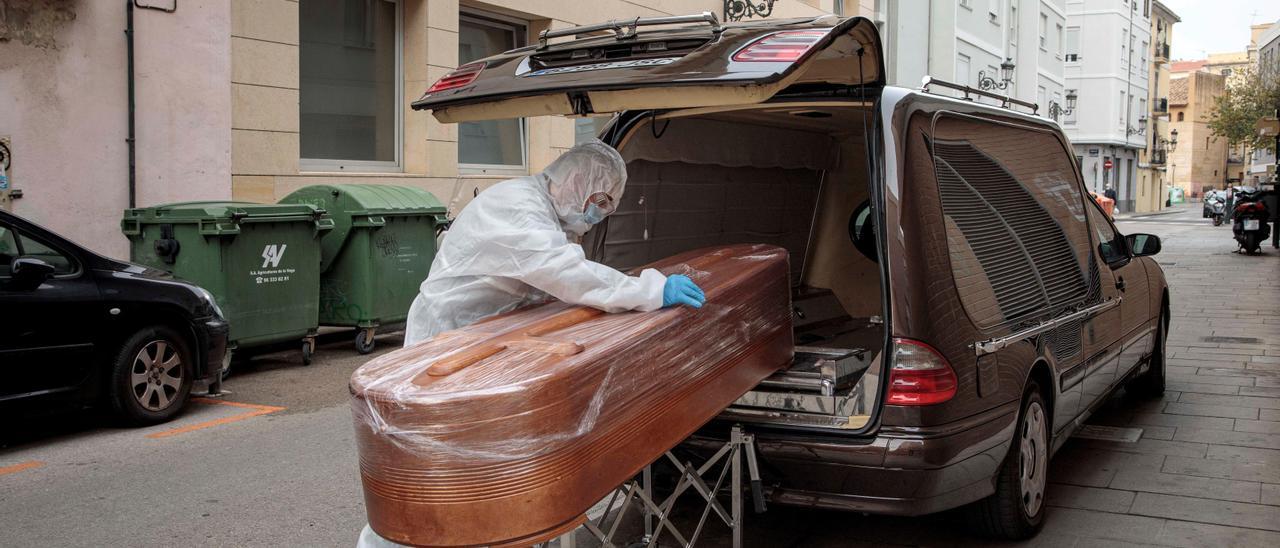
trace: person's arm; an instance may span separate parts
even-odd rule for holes
[[[618,312],[630,310],[651,311],[661,308],[663,304],[663,290],[667,277],[654,269],[645,269],[637,276],[630,276],[608,266],[588,260],[580,245],[568,243],[562,246],[539,253],[538,264],[520,280],[562,301],[573,304],[589,306],[610,312]]]
[[[556,224],[527,216],[508,229],[504,227],[490,231],[474,252],[496,259],[502,266],[492,274],[516,279],[567,303],[589,306],[610,312],[633,310],[648,311],[659,309],[663,304],[663,290],[667,277],[656,270],[646,269],[638,276],[630,276],[608,266],[588,260],[580,245],[569,242],[565,234]]]

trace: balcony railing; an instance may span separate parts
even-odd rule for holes
[[[1149,163],[1154,166],[1160,166],[1165,165],[1166,161],[1166,151],[1157,149],[1153,151],[1149,159]]]
[[[1153,101],[1153,106],[1152,110],[1154,114],[1168,114],[1168,98],[1160,98]]]
[[[1155,60],[1159,62],[1168,61],[1170,53],[1170,47],[1168,43],[1162,43],[1160,44],[1156,44],[1155,49]]]

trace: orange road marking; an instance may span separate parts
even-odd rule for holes
[[[148,434],[147,438],[156,439],[169,437],[194,431],[239,421],[250,418],[285,410],[285,407],[270,406],[227,401],[205,398],[193,398],[193,402],[206,404],[221,405],[243,408],[251,410],[244,413],[171,429],[165,431]]]
[[[46,463],[32,460],[8,466],[0,467],[0,475],[4,475],[43,466]]]

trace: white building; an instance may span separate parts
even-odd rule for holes
[[[1151,35],[1151,0],[1067,0],[1066,5],[1067,17],[1066,42],[1066,89],[1075,90],[1078,97],[1077,108],[1064,119],[1064,127],[1075,148],[1087,186],[1101,194],[1109,183],[1117,192],[1117,206],[1120,211],[1132,211],[1136,194],[1138,167],[1144,146],[1148,112],[1149,58]]]
[[[983,77],[991,77],[996,86],[989,91],[1040,104],[1040,115],[1046,115],[1049,100],[1063,104],[1064,86],[1064,46],[1066,21],[1065,0],[876,0],[875,19],[881,30],[886,57],[888,81],[896,86],[917,87],[925,76],[980,88]],[[1002,82],[1000,66],[1007,60],[1014,66],[1011,82]]]

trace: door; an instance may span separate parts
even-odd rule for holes
[[[100,313],[98,305],[99,296],[96,284],[72,253],[49,238],[38,237],[36,231],[0,222],[0,310],[4,310],[0,317],[0,401],[67,390],[77,387],[93,372],[96,330],[103,324],[94,322]],[[13,276],[11,264],[18,257],[39,259],[55,267],[53,276],[36,287],[23,287]]]
[[[1093,200],[1089,200],[1087,205],[1088,219],[1093,238],[1097,285],[1095,290],[1100,294],[1100,302],[1116,304],[1097,313],[1087,320],[1084,333],[1087,356],[1087,367],[1083,381],[1083,410],[1087,410],[1109,393],[1111,388],[1128,370],[1122,356],[1126,342],[1130,342],[1134,332],[1125,317],[1133,318],[1135,307],[1146,307],[1145,270],[1140,261],[1134,261],[1129,255],[1122,236]],[[1135,287],[1135,299],[1125,295],[1131,285],[1143,284],[1142,290]]]
[[[537,43],[463,65],[434,83],[412,108],[431,111],[438,120],[446,123],[546,115],[583,115],[645,109],[662,109],[753,104],[763,102],[792,85],[803,85],[806,90],[841,88],[866,84],[883,84],[883,62],[878,34],[871,21],[858,17],[841,21],[834,16],[722,25],[711,12],[693,16],[643,18],[542,32]]]

